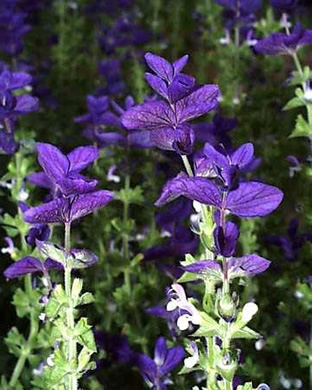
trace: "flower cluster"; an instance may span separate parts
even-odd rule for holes
[[[14,93],[14,91],[23,89],[31,83],[32,79],[29,74],[22,72],[15,72],[13,73],[4,69],[0,75],[0,125],[1,129],[0,134],[0,147],[5,153],[10,154],[14,153],[18,149],[18,145],[14,138],[14,132],[17,119],[21,116],[38,110],[38,99],[27,94],[19,94],[17,97]]]
[[[194,78],[183,73],[182,70],[185,66],[188,60],[188,56],[184,56],[172,64],[165,59],[151,53],[144,55],[149,68],[156,74],[146,73],[146,79],[151,87],[162,99],[145,103],[134,107],[126,111],[122,117],[122,122],[125,127],[130,130],[145,130],[150,132],[151,141],[158,147],[165,150],[173,150],[183,155],[192,153],[195,139],[194,130],[189,123],[192,120],[212,111],[218,107],[219,88],[215,85],[197,85]]]

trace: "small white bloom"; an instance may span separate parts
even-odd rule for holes
[[[256,341],[255,344],[255,349],[258,351],[262,350],[266,343],[265,340],[261,339],[260,339]]]
[[[197,201],[193,201],[193,207],[197,213],[201,213],[202,208],[201,203],[200,203]]]
[[[283,372],[280,376],[280,382],[283,388],[288,389],[292,388],[291,387],[291,381],[285,377],[284,373]]]
[[[17,197],[18,199],[18,200],[23,202],[27,200],[29,196],[29,194],[23,187],[19,192]]]
[[[39,316],[39,320],[44,321],[46,318],[46,314],[45,313],[41,313]]]
[[[312,90],[310,86],[310,81],[306,82],[306,83],[304,91],[304,95],[303,96],[306,101],[311,102],[312,102]]]
[[[186,330],[191,322],[195,325],[200,325],[201,319],[200,314],[194,305],[188,301],[184,289],[181,285],[177,284],[172,284],[172,288],[171,292],[170,292],[172,296],[168,303],[166,307],[167,311],[173,311],[177,309],[183,310],[188,313],[183,314],[179,317],[177,321],[177,325],[180,330]]]
[[[258,307],[256,303],[252,302],[249,302],[245,304],[242,311],[242,321],[245,322],[249,322],[257,312],[258,311]]]
[[[48,279],[44,276],[42,278],[42,282],[45,287],[48,287],[49,285]]]
[[[108,171],[107,178],[108,181],[113,181],[111,182],[119,183],[120,181],[120,176],[114,174],[117,168],[117,167],[118,166],[114,165],[110,167]]]
[[[223,45],[229,45],[231,41],[230,34],[229,30],[225,30],[225,36],[219,39],[220,44]]]
[[[54,356],[54,354],[51,354],[47,359],[47,365],[51,367],[55,366],[54,365],[54,360],[53,362]]]
[[[39,376],[43,373],[44,369],[44,364],[42,361],[39,366],[37,366],[39,367],[32,370],[34,376]]]
[[[190,344],[192,356],[188,357],[189,358],[184,359],[184,364],[186,368],[192,368],[198,363],[199,359],[199,355],[197,345],[195,342],[191,342]]]
[[[298,379],[294,379],[293,382],[294,387],[298,389],[302,388],[303,385],[302,380],[297,378]]]
[[[305,296],[304,295],[303,293],[299,291],[295,291],[294,295],[297,299],[301,299]]]

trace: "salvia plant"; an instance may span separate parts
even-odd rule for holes
[[[312,148],[311,4],[305,0],[153,0],[146,2],[139,0],[49,0],[45,3],[35,0],[3,0],[0,5],[0,201],[1,245],[1,307],[0,388],[4,390],[44,389],[59,390],[142,389],[243,390],[312,389],[312,278],[311,274],[312,212],[310,195]]]

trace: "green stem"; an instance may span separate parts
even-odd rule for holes
[[[216,372],[214,364],[214,338],[211,336],[207,337],[206,338],[207,347],[208,361],[208,365],[206,375],[207,376],[206,383],[207,390],[215,390],[217,389],[216,384]]]
[[[123,233],[122,242],[123,240],[123,254],[125,263],[124,272],[124,281],[129,297],[131,294],[131,289],[130,270],[130,266],[129,241],[128,233],[127,231]],[[129,205],[127,197],[125,198],[123,205],[123,222],[125,229],[129,228],[127,227],[129,216]],[[128,173],[125,178],[125,186],[124,188],[127,193],[130,188],[130,177]]]
[[[72,297],[72,283],[71,278],[72,266],[71,261],[66,262],[64,276],[65,291],[68,301],[68,307],[66,311],[66,316],[67,326],[69,333],[68,341],[66,346],[67,352],[67,357],[69,364],[73,363],[74,369],[75,369],[77,361],[77,345],[75,337],[73,336],[75,324],[74,309]],[[78,390],[78,382],[76,372],[71,372],[68,377],[68,388],[65,390]],[[68,254],[70,251],[70,245],[71,223],[65,223],[65,250]]]
[[[33,307],[30,314],[30,329],[28,338],[20,356],[16,364],[11,377],[9,384],[12,388],[15,388],[21,374],[24,368],[26,361],[31,354],[33,349],[35,345],[35,341],[38,333],[39,327],[37,315]],[[32,292],[31,275],[27,275],[24,280],[25,286],[25,291],[30,298]]]
[[[193,177],[194,175],[192,168],[190,164],[187,156],[186,155],[182,155],[182,160],[187,173],[190,176],[188,177]]]
[[[35,346],[35,342],[39,329],[38,315],[37,314],[34,307],[30,307],[30,328],[28,337],[20,356],[16,363],[12,374],[9,383],[10,386],[14,388],[16,385],[21,375],[28,357],[31,355],[32,351]],[[23,179],[21,173],[22,154],[19,150],[15,155],[16,179],[16,183],[12,191],[11,196],[15,201],[22,185]],[[30,274],[25,276],[24,281],[24,289],[28,297],[32,298],[32,278]],[[19,231],[21,248],[24,255],[27,251],[27,245],[22,228]],[[21,209],[17,206],[17,211],[21,221],[21,227],[23,224],[23,217]]]
[[[224,385],[225,385],[224,389],[227,390],[233,390],[232,381],[224,380]]]

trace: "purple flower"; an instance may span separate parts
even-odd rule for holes
[[[165,338],[161,337],[156,340],[154,355],[154,359],[153,359],[146,355],[139,355],[137,364],[140,371],[144,379],[150,387],[154,390],[164,390],[167,388],[166,383],[167,377],[168,379],[168,374],[172,371],[180,364],[184,357],[184,351],[182,347],[178,346],[170,348],[167,347]]]
[[[200,123],[193,125],[195,133],[195,139],[199,141],[204,143],[208,142],[215,147],[221,143],[227,152],[231,147],[231,141],[228,132],[232,131],[236,127],[238,123],[237,119],[223,117],[216,113],[211,123]]]
[[[35,247],[36,245],[36,240],[42,241],[46,241],[49,238],[50,234],[50,229],[48,225],[46,224],[34,224],[29,230],[25,238],[26,241],[30,246]],[[19,202],[19,207],[23,213],[27,211],[30,207],[25,203],[23,202]]]
[[[37,143],[38,160],[45,173],[36,173],[29,176],[28,180],[41,187],[48,188],[57,196],[58,191],[67,196],[79,193],[80,194],[94,190],[98,182],[92,179],[88,179],[79,173],[94,161],[98,156],[98,152],[97,148],[90,146],[80,147],[76,148],[67,155],[64,155],[58,148],[53,145],[44,143]]]
[[[216,0],[216,2],[225,8],[231,11],[238,12],[243,15],[246,15],[251,14],[256,12],[260,9],[262,1],[260,0],[239,0],[241,1],[233,0]]]
[[[312,44],[312,30],[305,30],[297,25],[292,33],[289,36],[285,33],[274,33],[269,36],[268,37],[258,41],[258,42],[254,47],[256,52],[266,55],[292,55],[297,52],[299,48],[305,45]]]
[[[240,184],[238,188],[228,193],[222,193],[218,187],[211,181],[205,178],[199,177],[190,178],[186,174],[182,173],[175,178],[169,181],[164,187],[161,195],[155,204],[161,206],[182,195],[194,201],[213,206],[222,211],[227,210],[233,214],[240,217],[247,217],[251,218],[264,216],[275,210],[281,202],[283,198],[283,193],[278,188],[258,182],[244,182]]]
[[[153,90],[172,104],[176,103],[177,101],[190,94],[196,82],[195,78],[182,73],[181,72],[188,60],[189,56],[186,55],[176,61],[172,64],[165,59],[152,53],[145,53],[145,59],[149,68],[157,74],[146,73],[145,76],[146,80]]]
[[[297,5],[298,1],[296,0],[270,0],[272,6],[282,12],[289,12],[295,9]]]
[[[240,173],[244,172],[248,172],[254,160],[254,149],[251,143],[241,145],[239,148],[228,154],[220,146],[218,150],[208,143],[206,143],[204,149],[204,156],[200,156],[195,167],[196,175],[214,177],[218,177],[226,188],[230,189],[234,189],[238,187]]]
[[[293,261],[297,258],[299,251],[303,246],[305,242],[309,241],[312,242],[312,233],[303,233],[299,234],[298,231],[299,223],[297,219],[292,219],[289,223],[287,231],[287,236],[271,236],[266,238],[267,242],[278,246],[282,248],[284,252],[285,259],[289,261]]]
[[[125,48],[129,46],[133,47],[142,45],[149,41],[150,35],[147,31],[143,30],[139,25],[134,22],[134,15],[130,14],[129,15],[117,18],[113,26],[112,27],[104,26],[102,30],[102,33],[99,38],[99,43],[101,48],[106,55],[110,56],[114,54],[118,48]]]
[[[87,102],[88,113],[78,117],[74,119],[76,123],[87,123],[92,125],[96,127],[102,125],[111,124],[111,114],[107,112],[109,108],[109,99],[107,96],[95,97],[91,95],[88,95],[86,100]]]
[[[180,154],[188,154],[192,152],[194,140],[194,131],[188,122],[205,114],[215,109],[218,105],[219,90],[216,85],[193,86],[192,88],[183,89],[183,91],[176,94],[174,99],[175,103],[171,103],[172,97],[169,96],[169,86],[170,82],[174,83],[175,75],[185,64],[187,57],[183,57],[172,65],[163,58],[148,53],[147,57],[149,62],[149,65],[158,76],[149,75],[149,80],[156,78],[162,82],[160,87],[155,81],[154,87],[161,95],[170,101],[154,101],[142,104],[132,108],[125,113],[122,117],[122,123],[127,129],[134,130],[138,129],[143,130],[150,131],[151,137],[151,141],[160,148],[166,150],[173,150]],[[167,90],[164,89],[166,85]]]
[[[2,129],[0,132],[0,147],[5,153],[9,154],[16,153],[18,146],[14,139],[14,129],[16,121],[20,116],[34,112],[38,110],[38,99],[34,97],[24,94],[20,94],[17,96],[13,95],[13,91],[24,87],[30,83],[32,79],[27,73],[21,72],[12,73],[4,69],[0,75],[0,125]]]
[[[107,59],[109,60],[100,61],[98,67],[98,71],[100,75],[105,79],[105,86],[97,89],[97,93],[107,95],[115,95],[119,94],[123,92],[125,88],[125,84],[122,78],[121,62],[117,59]]]
[[[199,241],[198,236],[193,233],[187,229],[181,226],[178,226],[174,228],[172,235],[168,238],[164,244],[155,246],[148,249],[144,251],[144,260],[159,260],[164,258],[177,257],[183,256],[188,253],[194,254],[198,247]]]
[[[188,265],[184,267],[185,271],[199,275],[203,278],[209,278],[209,275],[215,279],[223,280],[223,277],[225,277],[229,280],[233,279],[237,277],[250,277],[264,272],[270,265],[270,261],[266,259],[255,254],[251,254],[240,257],[232,257],[228,259],[223,270],[221,263],[216,260],[206,260],[198,261],[192,264]]]
[[[31,256],[27,256],[17,261],[9,266],[4,272],[4,274],[7,279],[11,279],[15,278],[29,274],[40,272],[46,275],[50,269],[63,269],[61,264],[49,258],[43,262],[38,259]]]
[[[231,221],[227,221],[225,225],[225,229],[220,225],[215,228],[214,233],[214,238],[216,249],[216,254],[221,255],[225,257],[231,257],[235,252],[237,241],[240,233],[237,225]]]
[[[24,45],[23,40],[25,35],[30,31],[31,27],[26,24],[27,13],[19,12],[16,8],[15,2],[8,4],[8,2],[3,2],[4,7],[2,8],[0,4],[0,27],[1,31],[0,42],[0,50],[1,50],[11,56],[14,57],[18,56],[23,50]]]
[[[7,70],[4,70],[0,75],[0,93],[4,93],[6,91],[10,91],[19,89],[31,84],[32,80],[32,78],[29,74],[22,72],[17,72],[13,73]]]
[[[95,331],[94,333],[97,346],[108,354],[110,359],[114,362],[135,364],[137,359],[137,353],[131,350],[128,339],[126,336],[113,335],[102,331]]]
[[[25,221],[32,224],[45,223],[70,223],[75,220],[83,217],[106,205],[113,200],[113,193],[106,190],[100,190],[78,195],[73,195],[69,197],[63,197],[57,198],[47,203],[31,208],[25,212],[24,217]]]

